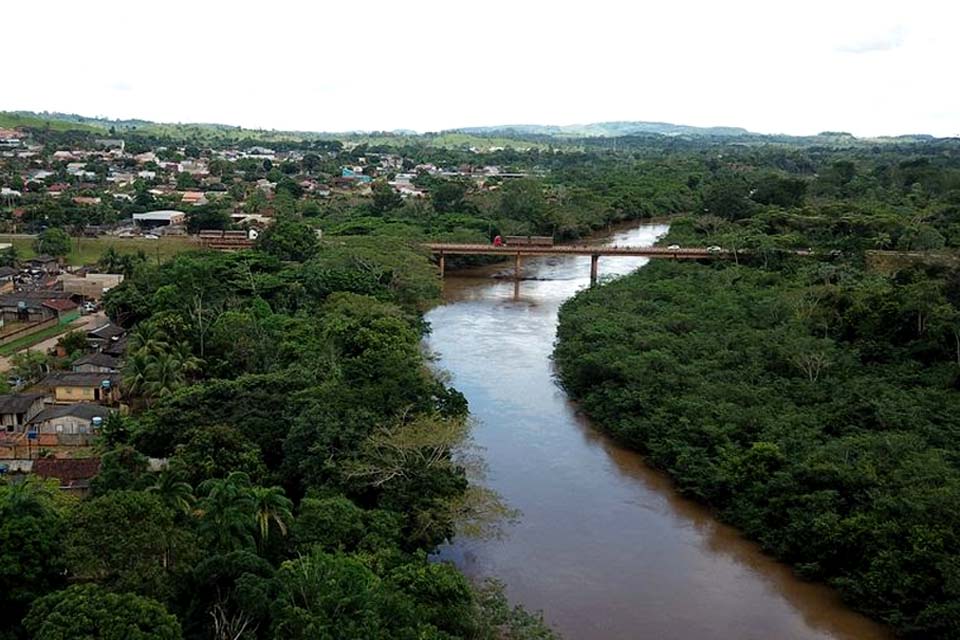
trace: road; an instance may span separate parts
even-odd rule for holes
[[[83,316],[71,325],[71,330],[78,330],[88,331],[104,324],[108,321],[105,313],[101,311],[96,313]],[[61,334],[42,341],[23,350],[38,350],[44,353],[55,346],[63,334]],[[8,371],[12,368],[10,361],[11,357],[0,356],[0,373]]]

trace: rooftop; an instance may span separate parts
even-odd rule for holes
[[[40,385],[44,387],[56,387],[60,386],[75,387],[100,387],[104,381],[108,381],[113,388],[121,383],[121,376],[117,373],[87,372],[61,372],[49,373],[42,381]]]
[[[73,364],[75,366],[89,365],[113,368],[119,368],[120,359],[116,357],[102,352],[98,352],[85,355],[77,359]]]
[[[38,423],[57,418],[69,416],[90,420],[95,417],[100,417],[105,418],[111,413],[109,409],[101,405],[89,403],[79,403],[68,405],[58,405],[47,407],[31,420],[31,424]]]
[[[96,476],[100,468],[100,458],[91,458],[66,459],[50,458],[41,458],[34,461],[33,466],[33,473],[44,478],[58,478],[64,485],[81,480],[88,480]]]
[[[0,395],[0,414],[11,414],[24,413],[38,400],[43,398],[45,394],[39,393],[26,393],[22,394],[8,394]]]
[[[88,332],[88,337],[103,339],[110,339],[121,336],[125,333],[124,329],[110,322],[109,322],[101,326]]]
[[[169,221],[179,217],[181,218],[186,216],[186,214],[182,212],[174,210],[160,210],[150,212],[133,214],[133,219],[136,220],[161,221]]]

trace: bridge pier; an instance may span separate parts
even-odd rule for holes
[[[522,267],[522,260],[521,255],[519,252],[515,254],[515,263],[514,276],[516,280],[520,279],[522,275],[521,269]]]
[[[592,254],[591,257],[590,280],[590,285],[591,287],[596,285],[598,278],[598,268],[599,254]]]
[[[439,271],[441,279],[443,279],[445,274],[445,254],[442,252],[440,252],[439,257]]]

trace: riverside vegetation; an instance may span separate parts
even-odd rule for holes
[[[0,583],[3,587],[3,638],[66,638],[391,638],[547,638],[551,635],[537,617],[509,608],[496,584],[474,586],[450,564],[427,561],[437,544],[453,535],[455,522],[477,522],[486,508],[466,479],[458,452],[466,440],[466,401],[429,372],[419,345],[424,326],[418,312],[438,294],[438,281],[428,259],[405,243],[380,240],[321,245],[308,225],[282,220],[263,238],[260,250],[240,254],[186,253],[161,266],[139,263],[134,276],[110,293],[105,304],[112,317],[132,329],[122,385],[134,415],[109,419],[101,434],[102,467],[89,496],[78,502],[37,481],[0,486]],[[169,458],[168,469],[149,471],[147,455]]]
[[[750,179],[749,173],[714,172],[702,193],[699,213],[676,220],[664,241],[750,249],[735,261],[700,264],[654,262],[628,277],[579,294],[561,309],[555,358],[562,384],[596,423],[673,477],[681,492],[701,500],[803,576],[833,584],[851,605],[885,622],[907,638],[956,638],[960,632],[960,280],[960,267],[948,248],[957,246],[960,217],[960,164],[955,153],[936,158],[911,156],[894,164],[874,155],[832,160],[817,176],[786,175]],[[813,257],[793,257],[780,249],[817,250]],[[904,251],[871,255],[878,248]]]

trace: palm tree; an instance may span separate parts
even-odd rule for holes
[[[41,516],[53,508],[56,489],[52,489],[47,483],[34,477],[28,477],[25,481],[0,486],[0,518],[10,518],[16,516]]]
[[[202,360],[194,355],[192,348],[188,341],[185,340],[178,343],[173,349],[172,354],[177,360],[184,375],[188,376],[199,372],[203,364]]]
[[[168,349],[168,338],[165,332],[154,323],[149,321],[140,323],[135,330],[131,333],[128,342],[128,350],[131,353],[142,352],[149,354],[155,354],[160,353]]]
[[[185,384],[186,380],[180,360],[171,353],[161,353],[156,355],[149,356],[146,371],[146,380],[143,391],[150,397],[162,397],[170,394],[175,390]]]
[[[279,487],[254,487],[252,491],[259,542],[261,546],[268,540],[271,525],[276,525],[282,535],[286,536],[288,529],[288,523],[292,521],[292,502],[284,494],[283,490]]]
[[[122,263],[120,254],[113,246],[109,246],[101,256],[98,262],[98,266],[105,271],[109,273],[116,273],[121,272]]]
[[[122,386],[128,397],[134,397],[142,395],[145,391],[147,382],[149,378],[148,369],[150,362],[150,357],[145,351],[132,351],[130,356],[127,359],[122,371]]]
[[[196,499],[193,493],[193,489],[190,484],[182,480],[182,475],[168,469],[158,474],[156,483],[147,490],[156,493],[160,498],[162,502],[175,511],[187,514],[191,512]]]
[[[256,546],[253,534],[255,527],[255,502],[253,496],[253,488],[248,475],[242,472],[233,472],[224,479],[208,479],[200,485],[199,492],[204,495],[199,504],[198,512],[200,519],[198,528],[202,536],[206,538],[212,547],[224,552]]]

